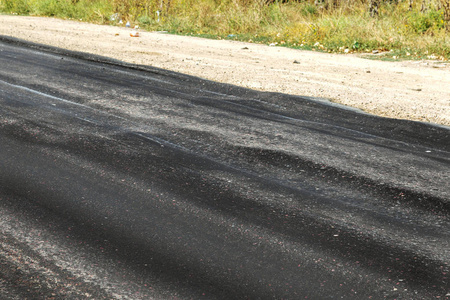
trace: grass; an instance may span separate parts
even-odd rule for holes
[[[423,7],[421,1],[410,8],[409,1],[382,1],[377,14],[372,17],[369,11],[367,0],[338,0],[336,6],[326,5],[333,1],[323,0],[323,5],[315,5],[313,0],[295,1],[273,1],[268,5],[266,0],[97,0],[0,0],[0,11],[4,13],[27,15],[50,16],[96,23],[116,25],[121,20],[130,22],[148,30],[167,31],[171,33],[223,39],[230,39],[327,52],[358,53],[371,52],[375,50],[386,52],[385,57],[392,59],[431,59],[450,60],[450,54],[450,0],[428,0]]]

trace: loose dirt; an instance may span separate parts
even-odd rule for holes
[[[340,55],[297,50],[279,47],[225,40],[214,40],[172,35],[161,32],[147,32],[139,29],[139,37],[130,37],[131,28],[91,24],[75,21],[36,17],[8,16],[0,15],[0,34],[11,36],[38,43],[101,55],[132,63],[153,66],[196,76],[219,82],[228,83],[259,90],[322,98],[382,116],[435,123],[450,126],[450,64],[436,61],[401,61],[391,62],[369,59],[353,54]]]

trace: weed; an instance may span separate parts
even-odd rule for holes
[[[303,16],[307,16],[305,17],[317,15],[318,11],[318,8],[315,6],[311,4],[306,4],[306,5],[302,7],[301,11]]]
[[[2,11],[7,12],[12,12],[19,15],[25,15],[29,14],[32,10],[27,0],[3,0],[0,2],[1,4]]]
[[[374,49],[396,54],[390,58],[404,57],[409,59],[435,57],[439,59],[450,59],[450,0],[426,0],[426,5],[422,5],[423,1],[371,0],[306,0],[300,1],[258,0],[68,0],[0,0],[0,11],[8,13],[51,16],[65,18],[73,18],[96,23],[117,24],[120,19],[137,23],[142,27],[149,30],[165,30],[172,33],[217,38],[231,38],[237,40],[330,52],[370,52]],[[369,11],[369,3],[376,4],[376,13]]]
[[[444,28],[443,13],[435,10],[429,10],[428,12],[424,13],[419,12],[415,11],[408,14],[406,26],[410,26],[411,30],[414,30],[416,33],[421,34],[427,33],[431,29],[440,29]]]

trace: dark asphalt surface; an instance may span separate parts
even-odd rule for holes
[[[134,66],[105,58],[28,43],[0,36],[0,299],[378,299],[450,299],[450,128],[422,123],[382,118],[318,101],[289,95],[259,92],[144,66]]]

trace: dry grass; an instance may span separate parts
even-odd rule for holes
[[[149,30],[166,30],[173,33],[196,35],[217,38],[230,38],[255,42],[268,43],[329,52],[363,52],[376,50],[391,51],[388,56],[399,58],[434,58],[446,60],[450,59],[450,0],[427,0],[423,1],[395,0],[388,1],[374,0],[322,0],[288,1],[284,4],[280,1],[256,0],[67,0],[0,0],[0,11],[11,13],[53,16],[86,20],[90,22],[116,24],[121,20],[136,23]],[[376,13],[368,8],[377,7]]]

